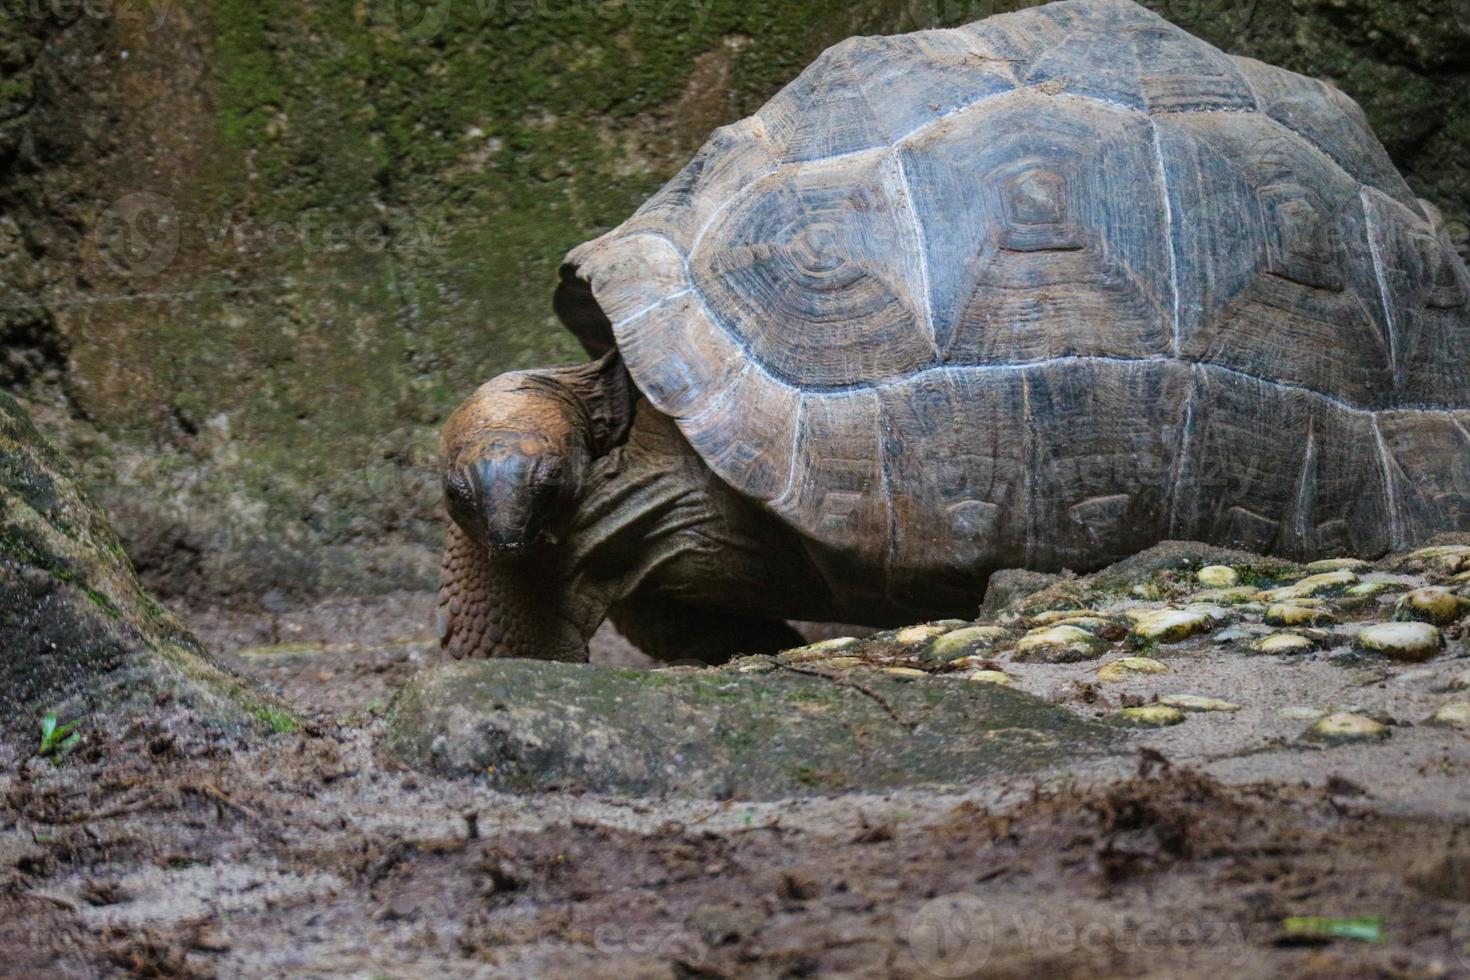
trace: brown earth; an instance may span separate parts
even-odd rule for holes
[[[570,793],[521,798],[403,771],[376,752],[386,698],[416,668],[439,659],[422,625],[428,597],[406,594],[382,601],[337,602],[291,614],[195,613],[190,621],[243,672],[289,697],[310,724],[256,749],[142,722],[116,741],[93,740],[59,765],[37,759],[0,761],[0,975],[198,977],[625,976],[629,977],[1274,975],[1470,977],[1470,799],[1442,795],[1420,805],[1385,787],[1403,760],[1390,749],[1302,751],[1294,768],[1266,784],[1250,777],[1247,752],[1222,764],[1199,759],[1198,747],[1178,744],[1174,763],[1142,741],[1138,755],[1086,771],[998,781],[959,795],[904,793],[769,804],[615,800]],[[1287,934],[1289,917],[1381,917],[1382,943]],[[1464,736],[1441,732],[1422,754],[1421,776],[1465,786]],[[1241,658],[1239,678],[1258,664]]]

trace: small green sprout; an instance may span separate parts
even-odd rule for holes
[[[55,759],[64,757],[77,748],[83,740],[83,736],[75,731],[77,723],[60,724],[58,716],[53,713],[43,718],[40,724],[42,736],[38,754],[42,757]]]

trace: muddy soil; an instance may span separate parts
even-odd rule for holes
[[[519,798],[403,770],[380,755],[381,711],[406,676],[436,661],[425,596],[407,595],[288,611],[192,611],[189,622],[234,666],[299,705],[309,727],[253,750],[177,728],[167,706],[116,742],[94,738],[63,762],[0,759],[0,975],[20,977],[628,977],[1303,976],[1470,976],[1470,805],[1463,794],[1403,795],[1386,776],[1404,760],[1348,749],[1283,756],[1253,772],[1250,751],[1212,762],[1187,745],[1151,747],[1097,768],[990,782],[961,795],[910,793],[778,803],[618,800],[568,793]],[[1422,775],[1465,786],[1466,743],[1445,737],[1421,754]],[[1289,921],[1309,917],[1374,920],[1336,938]],[[637,656],[604,636],[598,658],[628,664]]]

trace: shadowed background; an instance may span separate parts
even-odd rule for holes
[[[616,225],[684,164],[713,128],[750,114],[824,48],[847,36],[956,25],[1029,4],[1017,2],[781,2],[766,0],[218,0],[196,4],[154,0],[5,0],[0,5],[0,385],[26,401],[41,427],[78,462],[151,589],[170,597],[204,599],[269,594],[274,604],[331,593],[362,594],[433,587],[442,530],[434,439],[439,422],[478,384],[502,370],[579,360],[579,349],[550,313],[556,266],[567,249]],[[1464,250],[1470,206],[1470,3],[1453,0],[1152,0],[1147,5],[1221,47],[1332,81],[1359,100],[1416,192],[1443,208]]]

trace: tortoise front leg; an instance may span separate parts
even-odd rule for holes
[[[739,655],[773,654],[805,645],[805,639],[785,622],[701,609],[664,597],[635,595],[613,606],[610,617],[621,634],[649,656],[666,663],[686,661],[712,665],[722,664]]]

